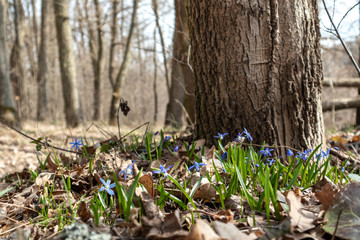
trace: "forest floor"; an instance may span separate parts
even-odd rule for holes
[[[56,150],[56,154],[49,148],[36,151],[37,144],[19,133],[4,126],[0,126],[0,238],[13,239],[45,239],[107,239],[218,239],[244,239],[331,239],[336,236],[347,239],[357,239],[360,230],[360,223],[356,221],[348,226],[352,219],[360,216],[359,201],[345,202],[349,207],[332,207],[343,202],[343,196],[352,199],[359,199],[360,193],[357,150],[360,140],[360,133],[356,131],[337,133],[327,137],[328,147],[333,149],[324,156],[326,161],[321,167],[307,161],[299,163],[299,158],[304,156],[290,158],[298,161],[288,167],[282,165],[278,159],[265,157],[258,152],[249,164],[253,149],[245,145],[222,145],[206,148],[201,140],[193,143],[182,134],[174,137],[175,132],[164,134],[148,134],[143,143],[140,138],[134,137],[118,146],[113,136],[118,134],[118,128],[91,124],[73,129],[60,126],[30,122],[23,125],[21,132],[44,143],[49,140],[48,144],[66,150],[76,151],[72,146],[76,138],[88,144],[88,156]],[[134,133],[141,136],[147,131],[145,125]],[[232,165],[224,154],[228,153],[236,164]],[[133,129],[122,129],[122,136]],[[309,154],[305,157],[316,159],[314,154]],[[90,155],[96,156],[92,162]]]

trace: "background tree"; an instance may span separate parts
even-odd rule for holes
[[[47,97],[46,93],[47,71],[47,59],[48,37],[48,30],[47,32],[48,25],[47,21],[48,21],[48,0],[42,0],[41,5],[41,14],[40,43],[38,59],[38,64],[37,81],[38,85],[37,94],[37,121],[44,121],[47,113]]]
[[[131,18],[131,22],[128,36],[122,61],[114,83],[113,86],[112,101],[111,99],[110,111],[109,122],[112,126],[116,124],[116,115],[117,109],[120,99],[120,93],[121,85],[123,78],[126,74],[129,61],[129,56],[131,49],[133,34],[136,22],[136,17],[138,6],[138,4],[139,0],[134,0],[133,3],[133,10]]]
[[[9,122],[13,124],[17,124],[18,122],[12,91],[10,81],[9,65],[7,57],[6,37],[5,18],[6,13],[7,9],[5,0],[0,0],[0,52],[3,54],[0,54],[0,117]]]
[[[20,109],[19,113],[21,113],[24,108],[25,99],[24,88],[25,90],[24,67],[24,27],[25,21],[23,5],[21,0],[13,0],[14,16],[14,21],[15,37],[14,42],[11,49],[10,60],[10,77],[14,91],[16,103],[17,103],[17,109]],[[22,118],[22,114],[19,114],[20,119]]]
[[[188,53],[190,44],[188,22],[188,18],[186,10],[186,1],[180,0],[174,0],[175,12],[175,28],[173,38],[173,55],[171,67],[171,86],[169,100],[167,107],[165,125],[181,126],[185,123],[184,118],[184,107],[187,112],[190,122],[195,122],[195,108],[194,85],[194,77],[188,62]]]
[[[56,25],[57,40],[58,44],[59,58],[60,67],[61,71],[62,89],[64,101],[65,105],[64,106],[65,117],[67,125],[72,127],[76,127],[80,122],[79,114],[80,110],[80,105],[77,87],[77,83],[74,58],[72,46],[72,34],[70,25],[69,20],[69,4],[68,0],[53,0]]]
[[[320,98],[322,73],[322,64],[320,52],[320,38],[317,1],[307,0],[281,1],[276,0],[259,2],[251,1],[203,1],[189,0],[188,4],[189,21],[190,25],[192,62],[195,75],[196,90],[197,130],[198,137],[207,139],[207,143],[214,143],[214,137],[218,132],[230,134],[227,140],[231,140],[246,128],[252,135],[256,143],[266,143],[305,149],[311,148],[323,142],[324,138],[322,111]]]

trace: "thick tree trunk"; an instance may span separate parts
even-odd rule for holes
[[[7,2],[4,0],[0,0],[0,52],[3,54],[0,54],[0,117],[5,120],[12,124],[18,124],[18,120],[14,101],[11,87],[10,80],[9,65],[7,57],[6,36],[5,17],[7,9],[6,6]]]
[[[320,37],[318,16],[317,1],[309,0],[280,1],[276,0],[264,1],[205,1],[189,0],[188,5],[191,38],[192,60],[195,76],[196,89],[197,131],[198,137],[206,139],[207,143],[214,143],[214,137],[218,132],[223,133],[228,132],[229,136],[225,140],[231,140],[246,128],[252,135],[255,143],[263,143],[294,147],[301,150],[311,148],[323,142],[324,138],[322,111],[320,96],[321,92],[322,64],[320,52]]]
[[[134,30],[136,22],[136,17],[138,6],[138,4],[139,0],[133,0],[133,10],[131,19],[131,23],[129,31],[128,37],[122,62],[116,78],[114,83],[112,97],[110,109],[109,123],[112,125],[116,125],[116,117],[117,109],[120,99],[120,92],[122,80],[125,75],[126,75],[130,52],[132,43],[133,35]]]
[[[167,107],[165,125],[181,126],[185,123],[183,107],[185,108],[189,116],[191,122],[194,122],[195,118],[195,108],[194,85],[194,80],[193,73],[190,68],[188,62],[188,52],[190,44],[188,23],[188,19],[186,9],[186,1],[180,0],[174,0],[175,10],[175,29],[173,39],[173,52],[171,80],[171,86],[169,102]]]
[[[48,22],[48,0],[42,0],[41,13],[41,21],[40,46],[38,58],[38,68],[37,81],[38,85],[37,92],[37,121],[44,121],[47,114],[47,97],[46,93],[47,73],[47,57],[48,37],[48,33],[47,29],[48,25],[47,20]]]
[[[59,60],[61,71],[62,87],[64,102],[65,102],[64,107],[65,116],[67,125],[72,127],[76,127],[80,121],[79,117],[80,107],[79,97],[77,87],[76,71],[73,51],[72,46],[72,38],[71,29],[69,21],[69,4],[68,0],[54,0],[54,10],[55,16],[57,37],[59,56]]]

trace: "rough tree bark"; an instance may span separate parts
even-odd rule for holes
[[[300,150],[311,148],[323,142],[324,138],[322,111],[320,96],[321,92],[322,64],[320,52],[320,36],[317,4],[317,0],[305,0],[283,1],[274,0],[266,1],[208,1],[188,0],[188,8],[191,38],[192,62],[195,76],[197,121],[196,132],[200,138],[205,138],[208,144],[214,142],[214,136],[219,132],[223,133],[228,132],[227,142],[246,128],[252,135],[255,142],[295,147]]]
[[[110,109],[109,124],[114,125],[116,125],[116,117],[117,109],[120,99],[120,92],[122,80],[125,75],[126,75],[127,67],[129,61],[129,57],[130,53],[134,30],[136,22],[136,17],[138,6],[138,4],[139,0],[134,0],[133,3],[133,10],[131,19],[131,23],[128,36],[124,54],[122,62],[120,68],[118,72],[113,86],[113,90],[111,104]]]
[[[47,73],[47,59],[48,37],[48,30],[47,32],[48,25],[47,20],[48,22],[48,0],[42,0],[41,11],[40,47],[39,46],[38,62],[37,85],[38,83],[37,94],[37,121],[44,121],[47,113],[47,97],[46,93]]]
[[[194,84],[194,76],[188,64],[188,52],[190,44],[188,22],[188,18],[186,10],[186,1],[180,0],[174,0],[175,10],[175,29],[173,37],[173,53],[171,75],[171,85],[169,102],[167,106],[165,125],[179,126],[180,127],[185,123],[183,107],[187,112],[191,122],[195,122],[195,107]]]
[[[0,117],[5,120],[12,124],[18,125],[18,119],[15,105],[13,97],[13,93],[11,87],[10,79],[9,66],[7,56],[6,36],[5,17],[7,10],[6,6],[7,2],[4,0],[0,0],[0,52],[4,54],[0,54]]]
[[[76,73],[74,57],[72,46],[72,38],[71,29],[69,21],[69,0],[53,0],[54,8],[55,18],[57,37],[59,56],[59,60],[61,72],[62,85],[62,89],[64,101],[64,109],[66,122],[68,126],[75,127],[80,123],[79,113],[80,109],[79,94],[78,96]]]

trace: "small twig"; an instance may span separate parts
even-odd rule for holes
[[[331,239],[332,240],[334,240],[336,236],[335,235],[337,231],[340,218],[340,217],[342,213],[343,208],[342,210],[341,208],[338,216],[337,221],[333,235]]]
[[[360,69],[358,65],[353,57],[351,52],[348,48],[346,44],[343,40],[339,33],[337,28],[334,23],[332,17],[331,17],[326,5],[324,1],[325,0],[322,0],[324,7],[325,10],[331,23],[333,27],[337,37],[340,41],[342,45],[347,53],[350,59],[359,75],[360,75]]]
[[[119,105],[117,109],[117,122],[118,130],[119,140],[121,140],[120,125],[120,117],[119,113],[121,104],[119,102]],[[120,100],[121,102],[121,99]]]
[[[50,144],[46,141],[47,142],[43,142],[33,138],[33,137],[27,135],[14,127],[13,126],[2,119],[0,117],[0,123],[4,124],[5,125],[18,133],[23,136],[45,147],[50,147],[54,149],[66,152],[73,153],[81,155],[84,153],[82,151],[78,152],[73,151],[65,149],[58,147],[55,146]]]
[[[122,139],[123,139],[129,135],[136,130],[147,124],[149,125],[150,122],[147,122],[143,124],[130,131],[130,132],[123,136]]]

